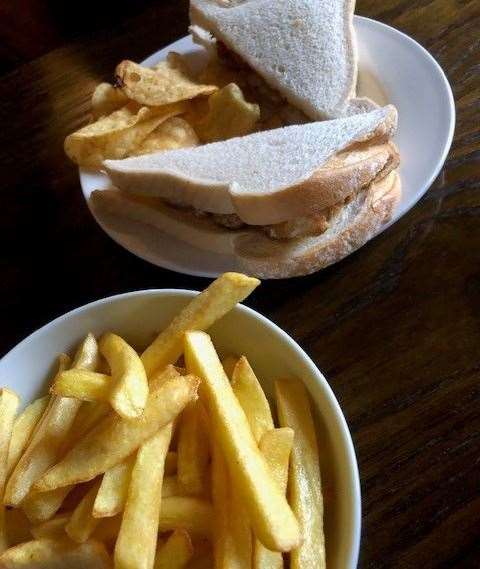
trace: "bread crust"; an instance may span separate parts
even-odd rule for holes
[[[242,220],[251,225],[265,225],[316,214],[343,201],[374,181],[380,180],[398,167],[399,161],[398,148],[392,143],[386,143],[371,146],[367,144],[357,144],[348,150],[338,153],[317,170],[307,179],[285,189],[281,189],[270,195],[250,195],[245,193],[238,196],[232,196],[236,211]],[[379,136],[383,138],[383,130]]]
[[[242,269],[248,273],[260,278],[277,279],[308,275],[339,261],[358,249],[378,233],[382,225],[389,220],[401,196],[401,183],[397,172],[391,172],[386,178],[373,184],[354,199],[359,200],[358,211],[348,219],[342,219],[346,214],[345,209],[339,211],[338,231],[333,227],[320,236],[285,242],[275,242],[260,234],[239,236],[235,241],[235,251]]]

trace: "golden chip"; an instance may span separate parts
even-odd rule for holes
[[[84,127],[66,138],[64,146],[66,153],[72,161],[81,166],[95,168],[100,168],[104,159],[121,159],[127,157],[131,151],[141,143],[157,126],[170,117],[184,112],[185,108],[183,104],[179,103],[156,108],[139,107],[134,103],[129,103],[128,105],[97,121]]]
[[[95,89],[91,99],[92,113],[94,119],[96,120],[101,117],[109,115],[122,107],[128,103],[128,99],[121,89],[115,87],[108,83],[100,83]]]
[[[142,105],[159,106],[192,99],[201,95],[209,95],[216,91],[217,87],[213,85],[200,84],[190,78],[181,68],[174,66],[167,61],[159,63],[154,70],[139,65],[131,61],[125,60],[118,65],[115,72],[117,82],[128,98]]]
[[[212,58],[199,75],[199,80],[203,83],[215,85],[219,88],[222,88],[231,83],[237,82],[240,76],[236,71],[227,67],[220,62],[217,58]]]
[[[142,141],[140,145],[131,152],[131,155],[137,155],[148,154],[163,150],[166,150],[196,146],[199,141],[197,136],[194,130],[187,121],[179,117],[172,117],[162,123]]]
[[[212,142],[227,139],[238,136],[243,136],[252,132],[255,130],[255,126],[260,117],[260,107],[256,104],[248,103],[245,99],[241,90],[236,84],[231,83],[209,97],[208,102],[209,109],[207,115],[193,123],[196,131],[200,138],[204,142]]]

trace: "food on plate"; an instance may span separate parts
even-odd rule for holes
[[[186,56],[172,52],[152,69],[127,60],[116,66],[115,86],[99,85],[92,99],[94,122],[67,137],[64,148],[71,159],[81,166],[106,169],[112,187],[94,191],[89,198],[94,215],[107,225],[134,222],[151,227],[201,250],[229,256],[231,263],[260,278],[285,278],[312,273],[340,260],[371,240],[390,219],[401,195],[398,151],[392,140],[397,128],[397,113],[392,104],[381,108],[368,99],[356,97],[358,59],[353,21],[354,0],[246,0],[242,1],[190,0],[191,35],[208,53],[203,68],[194,69]]]
[[[83,543],[89,539],[98,525],[99,521],[98,519],[93,517],[92,511],[95,500],[100,484],[100,480],[96,480],[95,482],[80,501],[72,513],[65,527],[65,530],[68,536],[74,541],[79,543]]]
[[[18,506],[27,496],[37,478],[56,462],[61,448],[65,441],[76,414],[81,404],[78,400],[54,396],[49,403],[23,454],[9,478],[5,491],[4,502],[10,506]],[[71,363],[67,355],[61,355],[59,359],[59,373]],[[85,342],[79,350],[85,349]]]
[[[229,470],[221,449],[219,445],[214,442],[212,456],[212,497],[215,516],[215,528],[214,555],[216,567],[230,567],[247,568],[251,567],[252,549],[252,534],[247,514],[242,503],[242,496],[236,493],[231,478]]]
[[[196,98],[201,95],[210,95],[218,89],[215,85],[202,85],[188,77],[182,68],[172,65],[171,59],[155,65],[155,69],[146,68],[131,61],[122,61],[115,70],[116,83],[127,97],[141,105],[152,107],[159,107],[166,105]]]
[[[103,336],[99,343],[100,352],[105,358],[112,374],[112,387],[110,397],[110,403],[120,416],[126,418],[136,418],[143,414],[149,393],[146,373],[140,358],[135,350],[116,334],[108,333]]]
[[[65,567],[73,569],[111,569],[111,563],[105,546],[97,541],[90,541],[80,544],[74,542],[68,539],[64,538],[59,540],[40,539],[24,543],[9,549],[0,557],[0,566],[4,569],[55,569]]]
[[[125,419],[115,414],[107,416],[98,426],[88,433],[56,464],[45,473],[34,485],[36,491],[43,492],[57,488],[91,480],[124,460],[163,426],[172,421],[190,401],[195,400],[199,381],[193,376],[181,376],[171,365],[150,381],[150,393],[142,416],[136,419]]]
[[[97,518],[112,517],[122,512],[126,501],[130,482],[133,465],[136,457],[132,455],[124,461],[111,468],[104,473],[93,507],[92,515]]]
[[[354,0],[249,0],[241,2],[202,0],[191,0],[190,7],[191,32],[200,44],[210,44],[210,50],[216,48],[232,67],[248,67],[263,80],[273,93],[280,96],[313,120],[339,117],[347,113],[351,101],[355,96],[357,76],[357,58],[353,22]]]
[[[235,483],[237,491],[241,493],[243,501],[256,535],[268,548],[280,551],[288,551],[297,546],[301,539],[297,522],[285,498],[278,488],[256,443],[245,415],[233,391],[209,336],[203,332],[187,332],[185,336],[185,359],[188,371],[201,379],[201,399],[204,403],[212,430],[218,433],[220,447]]]
[[[400,182],[395,170],[398,165],[398,151],[389,140],[396,128],[397,116],[394,107],[388,106],[371,112],[329,121],[292,126],[192,148],[105,162],[106,170],[117,190],[94,191],[90,200],[96,213],[126,216],[151,225],[198,248],[233,255],[247,272],[268,278],[284,278],[313,272],[339,260],[358,248],[378,232],[383,223],[389,219],[400,196]]]
[[[157,550],[155,560],[154,569],[182,569],[187,566],[194,553],[194,548],[188,532],[184,530],[174,530],[165,543],[161,544]]]
[[[188,330],[205,330],[233,308],[237,303],[241,302],[260,284],[259,280],[242,274],[229,272],[221,275],[211,285],[195,298],[178,314],[167,328],[161,332],[148,348],[142,353],[142,361],[148,375],[170,363],[175,363],[182,354],[184,335]]]
[[[185,111],[185,105],[181,102],[159,107],[150,107],[140,106],[134,102],[130,102],[109,115],[100,118],[96,121],[87,125],[69,136],[65,139],[64,148],[66,153],[71,160],[80,166],[91,168],[100,168],[104,160],[108,158],[123,158],[127,156],[137,147],[164,121]]]
[[[300,568],[302,560],[322,561],[318,538],[306,537],[304,532],[322,530],[323,509],[309,512],[309,503],[322,506],[318,451],[306,394],[298,381],[276,382],[280,428],[275,424],[271,407],[252,366],[245,356],[227,356],[222,362],[206,330],[257,287],[259,281],[241,274],[226,273],[190,301],[140,356],[122,337],[108,331],[97,340],[91,333],[84,339],[72,361],[63,353],[49,394],[31,405],[15,420],[19,398],[7,389],[0,391],[0,489],[0,567],[16,569],[52,569],[58,567],[138,569],[235,567],[249,569],[282,569],[286,551]],[[124,417],[110,404],[113,384],[127,397],[145,394],[144,380],[148,382],[145,406],[135,404],[138,416]],[[23,426],[28,436],[17,431],[14,452],[19,460],[11,472],[7,471],[11,433]],[[100,402],[86,382],[95,377],[104,383]],[[14,505],[5,523],[4,504]],[[5,479],[11,490],[9,496],[2,494]],[[77,378],[80,385],[75,392],[72,381]],[[76,407],[62,405],[65,398]]]
[[[173,433],[173,423],[170,422],[159,430],[138,449],[132,471],[120,529],[116,542],[114,555],[115,565],[118,569],[135,567],[148,569],[152,567],[154,563],[157,544],[157,537],[162,498],[162,483],[164,475],[164,464]]]
[[[16,414],[19,403],[19,398],[13,391],[3,388],[0,392],[0,496],[2,499],[0,506],[0,553],[8,548],[8,540],[6,519],[4,501],[4,492],[7,473],[9,448]]]
[[[275,383],[276,402],[280,425],[292,428],[295,434],[292,448],[290,472],[288,483],[288,490],[290,502],[302,529],[303,540],[299,547],[292,551],[290,555],[290,569],[299,569],[312,566],[322,568],[326,568],[324,531],[323,524],[323,500],[318,449],[314,425],[307,394],[304,386],[289,380],[280,380]]]

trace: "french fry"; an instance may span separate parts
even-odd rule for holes
[[[92,333],[89,333],[79,346],[73,360],[71,367],[74,369],[82,369],[94,371],[99,364],[100,359],[100,355],[97,342]]]
[[[74,541],[81,543],[86,542],[90,537],[100,521],[92,516],[93,505],[102,479],[98,479],[84,496],[73,512],[71,517],[65,527],[65,530],[68,536]]]
[[[239,358],[238,356],[230,355],[222,359],[222,363],[225,373],[230,380],[231,381],[232,379],[234,370]]]
[[[6,519],[3,498],[7,473],[7,465],[10,443],[16,414],[19,403],[19,397],[11,390],[5,388],[0,390],[0,553],[8,548],[8,540]]]
[[[51,519],[34,526],[31,529],[32,536],[36,539],[61,539],[66,537],[65,527],[70,520],[72,513],[68,512],[56,516]]]
[[[154,569],[184,569],[193,556],[193,546],[189,534],[184,530],[175,530],[169,537],[165,543],[158,548],[155,559]]]
[[[0,568],[5,569],[55,569],[59,568],[78,569],[111,569],[111,563],[107,552],[103,544],[95,541],[90,541],[79,545],[67,539],[60,540],[40,539],[21,544],[6,551],[0,557]]]
[[[210,537],[214,520],[212,507],[209,501],[195,497],[187,497],[175,496],[164,498],[162,501],[159,524],[159,532],[163,532],[172,531],[176,529],[185,529],[191,536]]]
[[[202,495],[206,490],[207,476],[209,456],[209,450],[208,435],[206,431],[206,421],[203,408],[198,401],[185,408],[180,419],[178,435],[177,448],[178,461],[177,464],[177,474],[179,485],[183,487],[184,493],[194,495]]]
[[[35,492],[30,492],[21,504],[23,510],[32,523],[37,524],[46,521],[53,517],[60,508],[68,493],[72,490],[73,486],[67,486],[69,487],[60,488],[50,491],[41,493]]]
[[[35,490],[42,492],[69,485],[90,480],[123,461],[159,430],[163,426],[172,421],[190,401],[195,399],[199,383],[198,378],[191,376],[180,376],[173,366],[169,366],[152,381],[150,393],[144,413],[139,419],[124,419],[115,414],[109,415],[94,429],[85,435],[63,459],[46,473],[35,485]]]
[[[168,364],[176,362],[182,353],[183,349],[183,340],[185,332],[192,330],[204,330],[208,328],[216,321],[232,309],[237,303],[242,301],[260,284],[259,280],[236,273],[225,273],[219,277],[206,289],[192,300],[174,319],[169,325],[142,354],[142,361],[149,378],[156,369],[160,369]]]
[[[93,507],[93,516],[96,518],[113,517],[123,511],[127,497],[132,471],[136,456],[132,455],[123,462],[107,470],[104,475]]]
[[[69,450],[88,432],[94,427],[111,412],[111,406],[108,404],[97,402],[84,402],[80,408],[77,414],[64,449],[66,453]]]
[[[18,506],[30,491],[34,483],[52,466],[57,462],[82,401],[74,399],[54,396],[50,400],[49,404],[38,424],[25,451],[18,462],[9,479],[5,493],[5,503],[12,506]],[[76,354],[72,365],[81,369],[94,369],[98,362],[98,348],[97,343],[93,335],[89,334],[81,344]],[[58,374],[63,371],[69,366],[69,358],[63,354],[60,358]]]
[[[265,433],[260,441],[259,447],[266,460],[275,480],[284,495],[286,494],[288,478],[289,460],[294,438],[294,433],[291,428],[285,427],[271,430]],[[253,569],[283,569],[284,565],[282,553],[270,551],[266,548],[257,540],[255,540],[253,555]]]
[[[326,568],[325,547],[323,524],[323,501],[318,449],[314,424],[310,409],[310,405],[306,390],[302,382],[298,381],[281,380],[275,382],[275,389],[279,421],[282,426],[293,428],[295,435],[291,456],[288,486],[289,499],[302,529],[303,542],[290,553],[290,563],[291,569],[301,569],[307,567]]]
[[[34,430],[45,410],[49,401],[49,395],[36,399],[36,400],[26,407],[22,413],[16,419],[13,428],[8,455],[7,478],[16,465],[22,453],[27,445]]]
[[[150,439],[143,444],[138,451],[132,473],[119,534],[116,543],[114,555],[116,569],[152,569],[154,561],[157,543],[158,525],[162,499],[162,485],[165,459],[173,432],[173,424],[169,423],[163,427]]]
[[[74,486],[67,486],[44,492],[31,492],[22,502],[22,507],[31,522],[38,524],[50,519],[55,515]],[[60,455],[64,455],[87,432],[93,428],[99,421],[107,415],[111,408],[109,404],[96,403],[86,402],[80,407],[72,426],[68,437],[65,441]]]
[[[165,474],[166,476],[173,475],[177,473],[177,466],[178,456],[176,451],[169,451],[166,458],[165,465]]]
[[[201,397],[206,407],[212,429],[215,433],[230,470],[236,490],[241,496],[256,535],[268,549],[280,551],[289,551],[300,543],[300,534],[298,524],[284,496],[281,492],[256,444],[246,417],[233,391],[209,336],[202,332],[188,332],[185,336],[185,358],[188,370],[201,378]]]
[[[252,536],[249,522],[242,504],[240,495],[232,488],[227,465],[218,444],[214,442],[213,446],[212,469],[212,492],[215,517],[215,527],[213,544],[214,548],[215,567],[222,568],[234,567],[240,569],[250,569],[252,554]]]
[[[147,378],[144,367],[140,358],[134,349],[120,337],[111,333],[107,333],[101,339],[99,345],[100,351],[105,358],[112,372],[112,384],[109,398],[112,406],[118,414],[127,419],[137,418],[143,413],[149,394]]]
[[[242,355],[239,359],[232,373],[232,388],[246,416],[255,439],[258,444],[264,434],[274,428],[273,420],[269,404],[261,386],[246,357]]]
[[[111,376],[91,371],[76,369],[71,369],[58,374],[51,387],[51,392],[57,396],[70,397],[86,401],[93,401],[108,402],[113,384]]]
[[[187,495],[183,487],[179,483],[177,476],[165,476],[163,481],[162,490],[162,498],[173,496],[183,496]]]

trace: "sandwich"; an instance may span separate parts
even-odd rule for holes
[[[399,163],[398,153],[391,139],[396,129],[397,115],[395,107],[388,106],[371,111],[332,120],[287,126],[199,146],[104,162],[105,169],[115,189],[94,192],[91,197],[92,208],[97,217],[107,214],[123,216],[148,224],[197,247],[234,256],[240,269],[263,278],[284,278],[312,273],[341,259],[368,241],[390,217],[400,197],[400,180],[395,170]]]
[[[191,32],[194,39],[209,50],[211,58],[238,72],[251,71],[250,75],[246,74],[257,93],[269,93],[272,99],[278,96],[311,120],[324,120],[372,110],[376,105],[368,98],[356,98],[357,70],[357,56],[355,35],[353,25],[355,0],[191,0],[190,5]],[[291,113],[299,123],[302,115]]]

